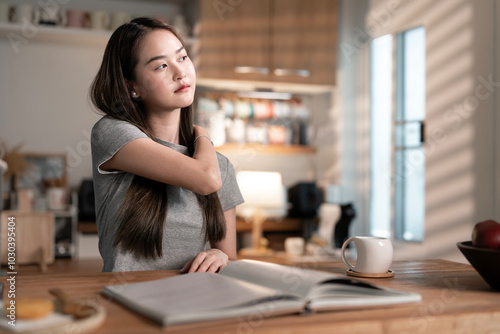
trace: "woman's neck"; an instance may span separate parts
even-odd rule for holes
[[[172,143],[179,144],[179,134],[180,112],[180,108],[175,110],[167,112],[155,113],[149,113],[148,120],[152,130],[155,137]]]

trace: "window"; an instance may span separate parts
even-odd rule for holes
[[[397,35],[396,46],[396,102],[395,137],[395,151],[394,204],[395,238],[410,241],[423,241],[424,235],[425,209],[425,154],[423,146],[424,140],[425,100],[425,30],[422,26],[404,32]]]
[[[371,103],[370,118],[371,129],[370,132],[370,162],[371,167],[370,174],[371,185],[370,204],[370,233],[375,236],[386,237],[390,237],[391,207],[391,184],[390,177],[392,160],[391,162],[391,158],[392,104],[392,43],[393,39],[391,35],[386,35],[373,40],[370,47],[371,60],[370,69],[370,99]]]
[[[370,114],[371,123],[370,142],[370,178],[371,182],[370,205],[370,234],[390,238],[393,226],[395,238],[410,241],[423,241],[425,216],[425,153],[423,148],[424,138],[425,104],[425,30],[422,26],[401,33],[396,36],[396,64],[395,97],[392,90],[393,74],[393,37],[387,34],[372,41],[370,47],[370,99],[371,103]],[[392,105],[395,105],[395,114],[392,118]]]

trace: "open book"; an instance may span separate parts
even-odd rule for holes
[[[218,274],[206,273],[193,273],[157,280],[104,287],[102,292],[128,307],[165,326],[202,321],[215,320],[250,315],[259,315],[266,316],[338,309],[343,309],[416,302],[420,301],[421,295],[379,287],[341,275],[251,260],[240,260],[228,263]]]

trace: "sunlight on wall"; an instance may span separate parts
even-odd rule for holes
[[[474,37],[472,23],[473,9],[469,3],[454,1],[442,1],[428,16],[427,75],[427,96],[428,138],[434,131],[441,131],[444,135],[435,144],[434,150],[428,156],[426,182],[426,228],[425,257],[445,257],[456,260],[462,259],[455,246],[457,241],[463,241],[465,233],[470,233],[468,223],[473,220],[475,212],[475,202],[471,195],[474,193],[475,177],[473,173],[474,161],[473,143],[475,135],[474,126],[465,120],[459,125],[456,119],[450,120],[453,104],[462,102],[465,97],[473,91],[473,73],[474,59],[472,42]]]
[[[474,155],[471,149],[466,150],[462,149],[472,140],[473,140],[474,130],[471,125],[466,126],[464,125],[459,134],[455,133],[448,135],[446,139],[448,151],[446,155],[440,155],[440,157],[435,157],[430,165],[428,163],[427,182],[429,185],[427,196],[430,203],[434,203],[434,200],[441,197],[439,186],[439,182],[470,168],[473,164]],[[431,197],[435,194],[436,198]]]
[[[381,27],[373,38],[387,34],[394,34],[422,25],[426,28],[426,159],[426,215],[425,238],[423,244],[395,242],[395,259],[433,258],[437,257],[460,261],[464,260],[456,247],[456,242],[470,239],[471,223],[477,216],[476,200],[473,196],[477,193],[476,156],[474,143],[477,138],[475,120],[477,106],[472,105],[477,83],[477,59],[478,51],[475,47],[475,39],[482,38],[475,29],[475,20],[481,20],[488,10],[476,14],[473,0],[450,0],[436,1],[430,0],[408,1],[370,0],[370,9],[365,18],[368,27],[377,21]],[[394,3],[401,4],[396,10],[390,11]]]

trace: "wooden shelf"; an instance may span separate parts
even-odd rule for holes
[[[305,84],[299,84],[276,81],[270,82],[266,81],[226,79],[217,79],[200,76],[201,77],[197,77],[197,86],[212,88],[221,90],[236,91],[253,91],[257,89],[269,89],[275,92],[283,92],[297,94],[303,94],[312,95],[330,93],[335,90],[335,86],[331,85]]]
[[[12,43],[14,48],[23,46],[31,41],[73,45],[100,46],[104,47],[107,43],[113,31],[105,30],[96,30],[81,28],[72,28],[59,26],[35,25],[25,25],[17,23],[0,23],[0,38],[4,38],[9,39]],[[196,38],[187,37],[182,39],[189,46],[194,46],[196,42]]]
[[[222,153],[226,153],[230,152],[235,153],[241,152],[243,154],[255,153],[256,154],[316,154],[316,148],[314,147],[299,145],[274,145],[254,144],[246,143],[248,144],[228,143],[221,146],[216,147],[216,151]]]
[[[31,41],[46,42],[63,44],[105,46],[108,40],[111,35],[110,31],[84,29],[60,27],[61,26],[26,25],[13,23],[0,23],[0,37],[9,39],[15,44],[19,44],[19,48]]]

